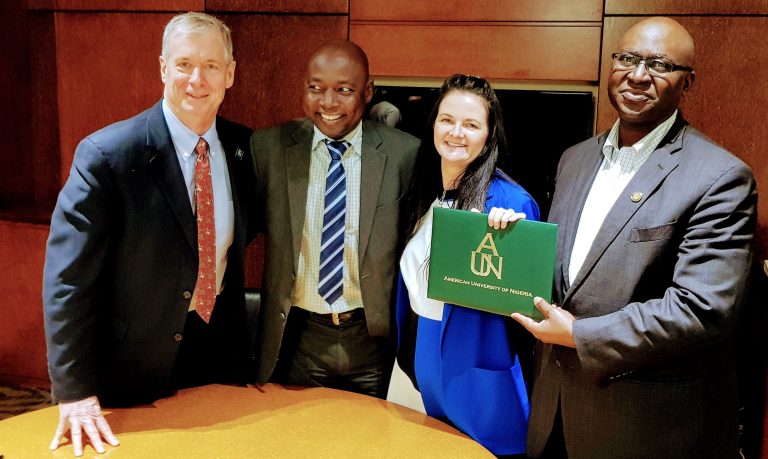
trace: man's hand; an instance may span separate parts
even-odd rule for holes
[[[573,323],[575,319],[571,313],[562,309],[555,305],[551,305],[538,296],[533,299],[536,308],[544,315],[544,320],[537,322],[530,318],[518,313],[511,314],[511,317],[519,323],[538,339],[546,343],[560,345],[573,348],[576,347],[573,335]]]
[[[511,209],[492,207],[488,214],[488,225],[496,229],[505,229],[508,225],[508,223],[517,221],[526,218],[526,214],[522,213],[518,213]],[[477,209],[472,207],[471,212],[481,212]]]
[[[67,430],[71,428],[71,436],[75,456],[83,456],[82,434],[83,429],[88,436],[93,447],[98,453],[106,452],[101,436],[111,445],[116,447],[119,443],[103,415],[97,396],[92,396],[85,399],[73,402],[59,403],[60,418],[53,440],[50,445],[51,450],[58,448],[62,437]]]

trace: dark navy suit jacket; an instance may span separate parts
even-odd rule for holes
[[[163,114],[161,102],[134,117],[109,126],[86,137],[77,147],[70,175],[59,196],[52,218],[44,271],[43,299],[49,370],[55,398],[68,402],[97,394],[103,404],[124,405],[151,401],[172,392],[171,377],[197,275],[197,246],[196,225],[184,180]],[[218,117],[217,130],[226,154],[235,213],[233,242],[229,250],[223,290],[218,299],[208,328],[221,355],[221,380],[244,380],[248,370],[247,326],[243,289],[243,259],[250,226],[248,220],[253,180],[246,148],[251,130]]]

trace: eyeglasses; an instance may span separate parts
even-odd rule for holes
[[[619,70],[633,70],[642,62],[644,63],[647,71],[652,75],[661,76],[678,70],[692,72],[693,68],[674,64],[659,58],[644,58],[635,54],[627,53],[614,53],[611,55],[613,62],[613,68]]]

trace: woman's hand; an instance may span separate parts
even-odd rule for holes
[[[516,212],[512,209],[508,209],[496,207],[492,207],[488,214],[488,225],[496,229],[505,229],[509,223],[524,219],[526,218],[526,214]],[[472,212],[480,212],[477,208],[472,208]]]

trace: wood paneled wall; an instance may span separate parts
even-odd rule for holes
[[[350,38],[367,51],[371,65],[371,73],[378,76],[445,77],[458,72],[482,75],[488,78],[522,80],[597,81],[602,11],[602,2],[598,0],[556,0],[551,2],[490,0],[468,4],[459,0],[432,2],[353,0],[350,7]]]
[[[498,21],[545,21],[562,22],[585,21],[598,22],[602,20],[602,1],[588,0],[549,0],[545,2],[538,0],[488,0],[469,2],[462,0],[423,1],[403,0],[351,0],[350,14],[352,21],[418,21],[449,22]]]
[[[0,262],[0,289],[3,293],[1,306],[3,313],[0,329],[0,381],[11,381],[42,386],[48,385],[48,379],[41,303],[42,293],[42,272],[46,239],[48,235],[48,225],[0,221]]]
[[[605,0],[605,15],[681,15],[685,16],[700,15],[749,15],[768,14],[768,2],[763,0],[643,0]]]
[[[495,79],[596,81],[598,77],[600,34],[600,23],[562,23],[557,25],[541,23],[383,23],[358,21],[351,24],[349,37],[368,52],[372,75],[431,77],[444,78],[458,72],[479,75]]]

